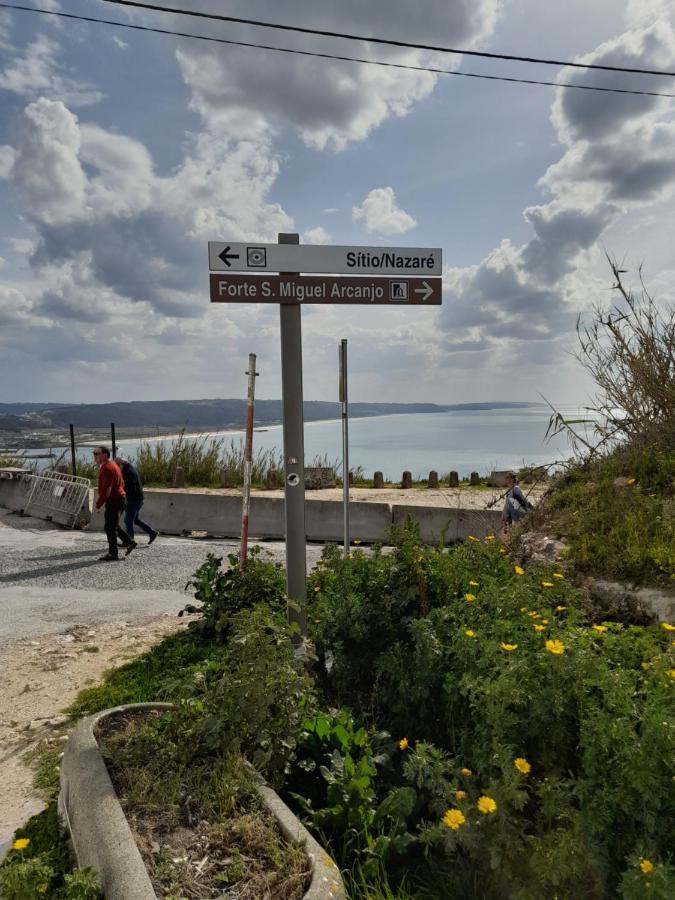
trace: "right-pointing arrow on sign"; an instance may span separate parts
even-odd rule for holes
[[[423,294],[422,298],[421,298],[423,302],[429,299],[433,292],[433,288],[424,280],[422,283],[423,286],[420,288],[416,288],[414,292],[417,294]]]

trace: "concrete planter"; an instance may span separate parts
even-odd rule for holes
[[[94,867],[101,880],[106,900],[156,900],[156,895],[132,833],[117,797],[94,734],[96,724],[104,718],[135,710],[167,710],[172,704],[142,703],[122,706],[100,712],[81,720],[72,732],[65,749],[60,777],[59,809],[71,836],[79,867]],[[339,871],[334,862],[275,793],[263,783],[257,788],[262,802],[277,822],[284,838],[302,843],[311,864],[311,882],[303,900],[345,900],[346,894]]]

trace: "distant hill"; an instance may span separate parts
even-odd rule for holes
[[[185,401],[138,401],[119,403],[89,404],[0,404],[0,430],[15,430],[21,426],[25,428],[63,428],[71,424],[80,428],[97,428],[108,427],[112,421],[119,427],[204,428],[215,429],[241,426],[246,420],[246,401],[238,399],[204,399]],[[453,410],[482,410],[529,407],[537,404],[518,402],[470,403],[443,405],[428,403],[365,403],[353,402],[349,408],[351,417],[361,417],[407,413],[435,413]],[[339,402],[305,401],[304,406],[305,421],[340,418],[341,410]],[[260,399],[255,402],[255,420],[258,425],[279,423],[282,417],[282,401]]]

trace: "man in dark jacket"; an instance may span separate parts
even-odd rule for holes
[[[143,485],[138,471],[125,459],[116,456],[115,461],[121,469],[126,497],[125,526],[127,534],[134,540],[134,525],[136,525],[149,535],[148,545],[152,543],[158,535],[157,531],[140,519],[139,514],[144,501]]]

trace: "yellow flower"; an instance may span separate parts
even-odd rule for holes
[[[443,817],[443,823],[454,831],[457,831],[466,821],[465,817],[459,809],[453,808],[452,809],[448,809]]]
[[[558,640],[547,640],[545,646],[547,651],[555,655],[560,655],[564,653],[566,648],[563,642]]]
[[[602,625],[600,625],[596,624],[592,626],[593,630],[600,634],[604,633],[607,629],[607,627]]]
[[[351,542],[355,545],[359,545],[361,544],[361,540],[357,538],[356,538]]]
[[[506,549],[500,546],[499,551],[501,554],[505,554],[506,553]]]
[[[478,587],[479,585],[480,584],[476,581],[471,580],[470,582],[469,580],[469,585],[473,587]]]
[[[632,485],[636,482],[636,478],[632,477],[627,480],[627,485]]]
[[[469,541],[478,542],[479,539],[472,535],[469,535],[468,538]]]
[[[466,777],[472,776],[471,775],[473,774],[471,770],[467,768],[462,768],[460,773]]]
[[[639,866],[643,874],[648,874],[652,872],[654,867],[652,862],[649,860],[641,857],[640,861]]]
[[[316,586],[314,589],[314,591],[318,593],[321,589],[320,586]]]
[[[651,666],[651,664],[650,663],[646,661],[642,661],[641,664],[641,668],[644,670],[648,670]]]
[[[504,651],[511,652],[517,649],[518,645],[517,644],[513,644],[501,642],[500,646]]]
[[[549,588],[553,587],[556,585],[552,582],[544,581],[541,582],[542,586],[542,587]]]
[[[527,611],[527,607],[521,607],[520,610],[521,612],[525,612]]]
[[[403,737],[399,742],[399,748],[403,751],[407,749],[408,747],[408,741],[406,737]]]
[[[424,560],[424,556],[423,555],[419,555],[417,558],[417,562],[421,562]]]
[[[663,622],[662,624],[661,622],[661,627],[665,630],[670,632],[675,631],[675,626],[669,623],[665,622]]]
[[[537,612],[535,611],[531,611],[527,614],[532,618],[539,618],[540,616],[541,615]]]
[[[474,638],[475,634],[474,630],[470,629],[466,629],[464,632],[465,635],[470,638]]]
[[[483,794],[477,801],[477,806],[480,812],[487,815],[495,813],[497,809],[497,805],[494,799]]]
[[[514,762],[515,768],[521,773],[526,775],[530,773],[531,769],[531,764],[524,758],[516,758]]]
[[[517,575],[521,576],[525,574],[525,570],[521,567],[519,565],[515,565],[514,567],[514,571]]]
[[[476,600],[476,596],[474,594],[470,593],[466,593],[465,596],[465,600],[468,602],[472,602]]]
[[[491,534],[490,534],[485,537],[485,541],[491,541],[495,540],[495,536]]]
[[[549,623],[548,619],[542,619],[542,624],[546,626],[546,625],[550,624]]]
[[[556,612],[561,612],[566,610],[566,606],[562,605],[560,605],[556,606]]]
[[[672,670],[668,670],[667,674],[671,679],[675,679],[675,669],[670,669]]]
[[[565,577],[564,574],[555,572],[557,573],[553,573],[553,577],[557,579],[564,580]]]
[[[466,799],[467,795],[465,791],[461,790],[456,790],[455,795],[456,799],[461,802],[462,801]]]
[[[541,624],[536,624],[533,626],[535,631],[540,632],[544,631],[545,630],[545,626]]]
[[[12,849],[21,851],[25,849],[30,843],[30,839],[26,838],[21,838],[14,841],[12,845]]]

